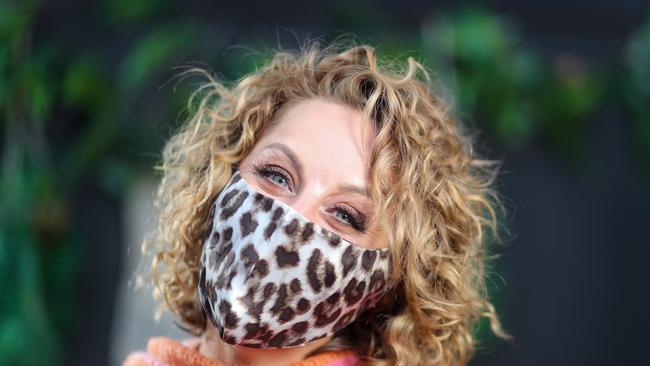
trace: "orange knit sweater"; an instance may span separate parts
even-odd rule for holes
[[[199,353],[198,349],[200,342],[198,338],[190,339],[182,342],[182,343],[166,337],[156,337],[149,339],[146,352],[134,352],[127,357],[122,366],[224,366],[223,364],[208,358]],[[334,351],[321,353],[310,357],[292,366],[353,366],[357,364],[359,360],[357,356],[351,351]]]

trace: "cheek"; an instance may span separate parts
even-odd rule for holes
[[[376,225],[372,225],[369,229],[366,234],[355,234],[350,238],[352,242],[361,247],[365,248],[374,249],[387,248],[388,244],[387,238],[385,234],[378,229]]]

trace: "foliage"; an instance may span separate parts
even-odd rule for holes
[[[72,308],[64,297],[72,298],[68,284],[73,279],[76,260],[75,246],[68,229],[66,205],[59,200],[59,188],[53,180],[54,173],[43,138],[45,120],[52,107],[53,92],[48,86],[47,65],[52,57],[46,48],[40,49],[34,57],[24,48],[30,23],[35,14],[36,4],[32,2],[0,4],[0,112],[3,117],[2,126],[5,130],[0,181],[0,262],[0,290],[3,295],[0,300],[0,351],[6,364],[40,365],[61,359],[61,348],[56,335]],[[62,300],[63,307],[48,308],[48,300]],[[34,344],[38,344],[41,352],[29,352]],[[60,245],[67,239],[69,245]]]
[[[630,111],[633,132],[637,143],[637,150],[639,153],[634,155],[640,157],[642,166],[645,166],[650,172],[650,13],[644,24],[631,38],[625,50],[624,59],[624,66],[626,70],[625,77],[621,79],[621,86],[616,90],[622,90],[621,94]]]
[[[120,199],[136,173],[153,163],[136,154],[157,150],[160,138],[155,123],[144,123],[148,113],[130,113],[129,108],[137,109],[138,92],[162,70],[180,61],[176,55],[185,53],[193,28],[180,24],[164,25],[144,34],[129,50],[116,79],[110,76],[111,65],[90,50],[66,47],[66,41],[53,34],[35,36],[33,29],[42,5],[35,1],[2,1],[0,5],[0,111],[3,134],[2,170],[0,174],[0,265],[0,352],[4,365],[30,365],[59,364],[65,361],[66,340],[83,326],[76,318],[77,289],[87,246],[75,222],[76,189],[82,181],[91,181],[114,199]],[[181,98],[160,101],[170,108],[158,108],[156,112],[168,116],[181,109]],[[108,11],[109,22],[144,16],[143,9],[122,16]]]
[[[479,123],[495,141],[515,150],[525,145],[537,135],[542,135],[571,161],[579,160],[585,124],[602,96],[601,81],[577,55],[562,55],[555,60],[547,60],[532,48],[523,42],[512,19],[502,15],[495,15],[480,7],[471,7],[462,9],[450,15],[432,19],[423,26],[423,47],[431,65],[445,84],[451,87],[451,98],[458,103],[457,109],[467,113],[458,117],[469,123]]]

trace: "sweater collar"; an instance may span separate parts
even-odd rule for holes
[[[198,339],[189,339],[181,343],[173,339],[165,337],[155,337],[148,340],[147,351],[162,361],[172,366],[226,366],[221,363],[203,356],[198,350],[200,343]],[[344,350],[342,351],[329,351],[320,353],[309,357],[293,366],[352,366],[358,364],[358,358],[353,351]]]

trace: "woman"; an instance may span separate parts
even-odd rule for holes
[[[472,152],[471,142],[450,115],[448,106],[431,89],[425,69],[411,58],[402,73],[378,67],[373,47],[333,45],[323,49],[313,42],[297,53],[277,52],[269,63],[229,87],[203,72],[209,81],[191,97],[192,117],[166,144],[160,169],[163,173],[156,200],[161,210],[155,244],[152,271],[156,295],[184,329],[198,337],[179,342],[163,337],[150,339],[147,351],[131,354],[124,365],[350,365],[359,364],[446,365],[467,363],[475,350],[474,326],[482,316],[489,319],[494,334],[507,339],[485,289],[486,228],[496,234],[498,198],[492,187],[499,163],[480,159]]]

